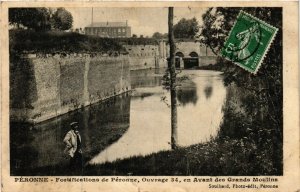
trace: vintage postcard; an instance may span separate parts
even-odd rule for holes
[[[295,192],[300,190],[299,133],[299,84],[298,5],[297,1],[189,2],[119,2],[1,2],[1,188],[2,192],[64,191],[81,192],[104,191],[153,192],[160,191],[266,191]]]

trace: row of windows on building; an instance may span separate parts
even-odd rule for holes
[[[126,33],[126,29],[124,28],[86,28],[86,32],[91,33],[107,32],[118,33]]]
[[[89,28],[85,28],[85,33],[88,35],[96,35],[106,37],[125,37],[130,36],[130,28],[128,32],[126,28],[117,28],[95,27],[87,27]]]

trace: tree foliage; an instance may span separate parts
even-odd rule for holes
[[[49,9],[45,8],[10,8],[9,11],[9,23],[13,25],[17,25],[19,28],[21,24],[21,26],[36,30],[47,30],[51,29],[50,18],[50,13]]]
[[[67,30],[71,28],[73,23],[73,18],[70,12],[69,12],[63,8],[58,8],[53,14],[53,9],[49,8],[10,8],[9,11],[9,23],[18,27],[26,27],[26,28],[38,31],[45,31],[53,29],[51,28],[62,30]]]
[[[195,17],[191,19],[187,19],[183,18],[175,25],[174,26],[174,34],[175,38],[188,38],[190,39],[195,37],[199,30],[198,22]]]
[[[168,34],[167,33],[163,34],[159,32],[155,32],[152,36],[152,38],[157,39],[164,39],[168,38]]]
[[[70,12],[63,8],[58,8],[54,14],[53,15],[52,20],[53,28],[61,30],[67,30],[71,28],[73,23],[73,18]]]

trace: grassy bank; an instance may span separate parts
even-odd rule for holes
[[[137,176],[146,175],[183,175],[223,176],[234,175],[238,176],[241,175],[278,175],[278,173],[269,170],[270,165],[260,160],[266,156],[267,151],[257,151],[254,144],[244,139],[236,139],[232,140],[226,139],[216,139],[204,144],[199,144],[184,148],[180,148],[174,151],[166,151],[146,156],[147,157],[134,157],[129,159],[116,161],[112,163],[108,163],[101,165],[90,165],[85,168],[82,173],[84,175],[139,175]],[[265,162],[268,159],[264,159]]]

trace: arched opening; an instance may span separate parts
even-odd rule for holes
[[[183,59],[184,55],[182,52],[176,52],[175,56],[180,57],[182,57]]]
[[[196,52],[192,52],[188,55],[191,57],[198,57],[198,54]]]
[[[175,55],[175,66],[176,68],[180,68],[181,66],[180,65],[181,60],[182,62],[182,58],[184,58],[184,54],[181,52],[176,52]]]

